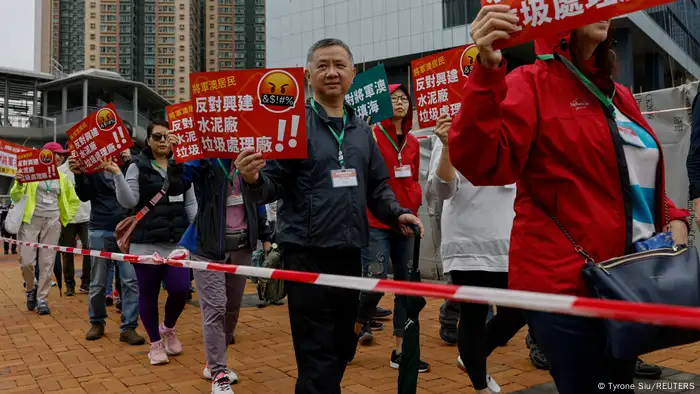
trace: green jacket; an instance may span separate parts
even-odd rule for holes
[[[61,173],[59,173],[59,182],[60,190],[58,196],[58,202],[60,214],[60,222],[65,227],[74,217],[80,205],[80,201],[70,180]],[[21,184],[15,182],[10,192],[10,196],[13,202],[18,202],[26,193],[27,197],[27,202],[22,223],[30,223],[34,213],[36,202],[36,193],[38,182],[25,183]]]

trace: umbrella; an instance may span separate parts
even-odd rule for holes
[[[62,298],[62,284],[63,280],[62,275],[62,257],[60,252],[56,252],[55,262],[53,271],[55,276],[57,285],[59,289],[59,294]]]
[[[402,347],[401,361],[400,361],[398,381],[398,394],[416,394],[420,362],[420,339],[419,314],[426,304],[424,297],[403,296],[399,296],[397,300],[401,305],[405,306],[407,313],[407,317]],[[420,232],[416,225],[412,227],[415,237],[413,260],[413,266],[411,267],[409,280],[413,282],[420,282],[421,278],[419,269],[420,249]]]

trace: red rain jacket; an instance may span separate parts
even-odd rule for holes
[[[406,144],[401,153],[403,165],[411,165],[411,177],[405,178],[396,178],[395,167],[399,166],[398,153],[379,126],[375,125],[373,130],[380,151],[386,163],[390,178],[388,182],[401,207],[409,209],[416,215],[422,202],[422,193],[419,181],[420,151],[418,140],[410,132],[413,126],[413,106],[409,100],[408,111],[402,122],[402,127],[405,138]],[[396,130],[390,118],[381,122],[381,124],[397,146],[401,148],[398,143]],[[370,227],[389,230],[388,226],[376,219],[368,210],[367,212]],[[409,91],[405,86],[398,84],[393,84],[388,86],[391,93],[400,88],[409,96]]]
[[[558,60],[538,61],[534,64],[517,68],[507,75],[505,63],[499,69],[489,69],[476,64],[465,87],[465,94],[460,112],[453,121],[449,134],[450,161],[475,186],[517,184],[518,194],[515,203],[516,216],[512,227],[509,260],[509,289],[576,295],[589,295],[581,274],[585,262],[563,233],[551,219],[533,200],[534,195],[557,218],[575,241],[598,262],[630,253],[632,232],[632,211],[630,185],[623,182],[622,172],[627,170],[621,143],[614,141],[602,106],[596,97]],[[669,220],[682,219],[687,221],[688,212],[677,208],[663,193],[665,189],[663,156],[661,149],[656,178],[656,227],[659,232],[666,224],[663,199],[668,200]],[[624,87],[616,83],[615,107],[650,132],[660,148],[660,143],[641,113],[634,96]],[[535,42],[539,55],[555,51],[570,59],[569,53],[557,45],[563,37]],[[612,91],[612,79],[599,77],[595,83]]]

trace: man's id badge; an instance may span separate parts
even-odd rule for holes
[[[42,199],[42,203],[45,204],[54,204],[56,201],[53,197],[49,196],[44,196]]]
[[[339,170],[331,170],[332,183],[334,188],[347,187],[354,187],[358,186],[358,183],[355,169],[341,169]]]
[[[411,167],[410,165],[403,165],[401,166],[396,166],[394,167],[395,175],[396,178],[407,178],[412,176]]]
[[[184,202],[184,195],[182,194],[175,196],[169,196],[169,202],[173,203],[174,202]]]
[[[226,205],[227,207],[234,206],[242,205],[243,203],[243,198],[241,194],[231,194],[227,199]]]

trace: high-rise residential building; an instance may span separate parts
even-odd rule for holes
[[[265,43],[266,39],[265,8],[265,0],[203,0],[202,7],[203,18],[201,28],[202,33],[203,63],[203,70],[208,71],[260,68],[265,67]]]
[[[38,0],[50,5],[52,33],[50,50],[57,70],[67,73],[93,68],[116,72],[125,78],[144,82],[173,103],[190,99],[188,77],[191,72],[265,67],[265,0]]]

